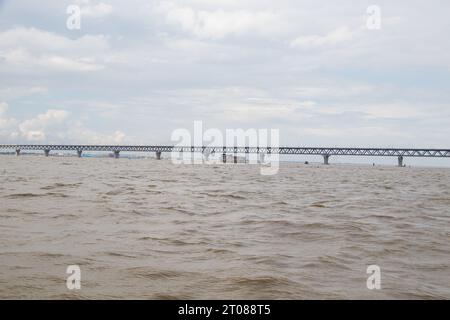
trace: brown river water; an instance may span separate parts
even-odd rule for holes
[[[167,160],[52,157],[34,156],[0,156],[0,298],[87,299],[103,298],[172,299],[384,299],[450,299],[450,169],[430,168],[401,168],[384,166],[332,165],[282,163],[278,175],[262,176],[257,165],[234,164],[220,165],[176,165]],[[66,286],[66,267],[77,264],[81,270],[81,290],[68,290]],[[369,290],[366,285],[368,265],[379,265],[381,272],[381,290]]]

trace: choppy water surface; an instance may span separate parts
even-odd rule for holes
[[[88,159],[29,156],[1,156],[0,170],[0,298],[193,298],[260,299],[361,298],[368,299],[391,298],[450,298],[450,169],[443,169],[287,164],[282,164],[279,174],[261,177],[258,166],[242,165],[176,165],[167,160]],[[66,287],[66,267],[74,264],[80,265],[82,274],[82,289],[70,292]],[[373,263],[381,267],[381,290],[368,290],[366,268]]]

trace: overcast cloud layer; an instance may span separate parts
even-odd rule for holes
[[[342,1],[254,0],[117,1],[23,1],[0,1],[0,143],[74,143],[171,144],[171,132],[178,128],[193,128],[193,120],[203,120],[205,128],[279,128],[281,145],[428,147],[449,148],[450,124],[450,18],[450,1]],[[367,6],[377,4],[382,12],[382,30],[370,30],[366,28]],[[82,12],[80,30],[68,30],[66,7],[71,4],[80,5]]]

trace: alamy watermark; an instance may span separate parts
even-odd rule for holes
[[[366,25],[369,30],[380,30],[381,28],[381,8],[377,5],[370,5],[366,10],[367,15]]]
[[[203,121],[194,121],[194,126],[193,131],[183,128],[179,128],[173,131],[170,139],[175,143],[175,147],[171,154],[171,159],[174,164],[203,164],[238,163],[261,164],[260,171],[262,175],[273,175],[279,172],[279,153],[269,151],[274,148],[279,148],[279,129],[226,129],[225,133],[217,128],[210,128],[204,131],[203,125]],[[199,147],[204,147],[205,152],[198,154],[188,151],[190,146]],[[239,148],[241,152],[229,154],[222,151],[222,147],[233,148]],[[253,152],[258,146],[262,152]],[[249,147],[248,152],[242,151],[244,147]],[[176,147],[185,147],[186,151]]]
[[[367,289],[372,290],[377,289],[375,290],[380,290],[381,288],[381,270],[379,266],[377,265],[369,265],[367,268],[366,273],[371,275],[367,278],[366,284],[367,288]]]
[[[67,277],[66,282],[67,289],[72,290],[80,290],[81,288],[81,270],[79,266],[77,265],[69,265],[66,270],[66,273],[70,275]]]
[[[69,15],[66,21],[66,25],[69,30],[77,30],[81,29],[81,8],[77,5],[69,5],[66,10],[66,13]]]

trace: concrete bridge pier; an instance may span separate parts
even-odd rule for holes
[[[398,167],[403,167],[403,156],[398,156]]]
[[[16,156],[19,156],[20,155],[20,151],[22,150],[19,149],[14,150],[16,151]]]
[[[49,149],[45,149],[44,152],[46,157],[48,157],[50,152],[50,150]]]
[[[324,165],[329,165],[329,159],[330,155],[323,155],[324,161]]]
[[[208,161],[209,159],[210,153],[204,150],[203,149],[202,154],[203,161]]]
[[[225,163],[227,162],[227,157],[226,153],[223,153],[222,158],[222,162]]]
[[[120,151],[119,150],[115,150],[114,153],[114,158],[117,159],[120,157]]]
[[[163,152],[159,151],[156,151],[156,158],[157,160],[161,160],[161,153]]]
[[[265,153],[259,153],[259,163],[261,164],[265,163]]]
[[[82,152],[84,151],[81,150],[77,150],[77,156],[80,158],[82,156]]]

